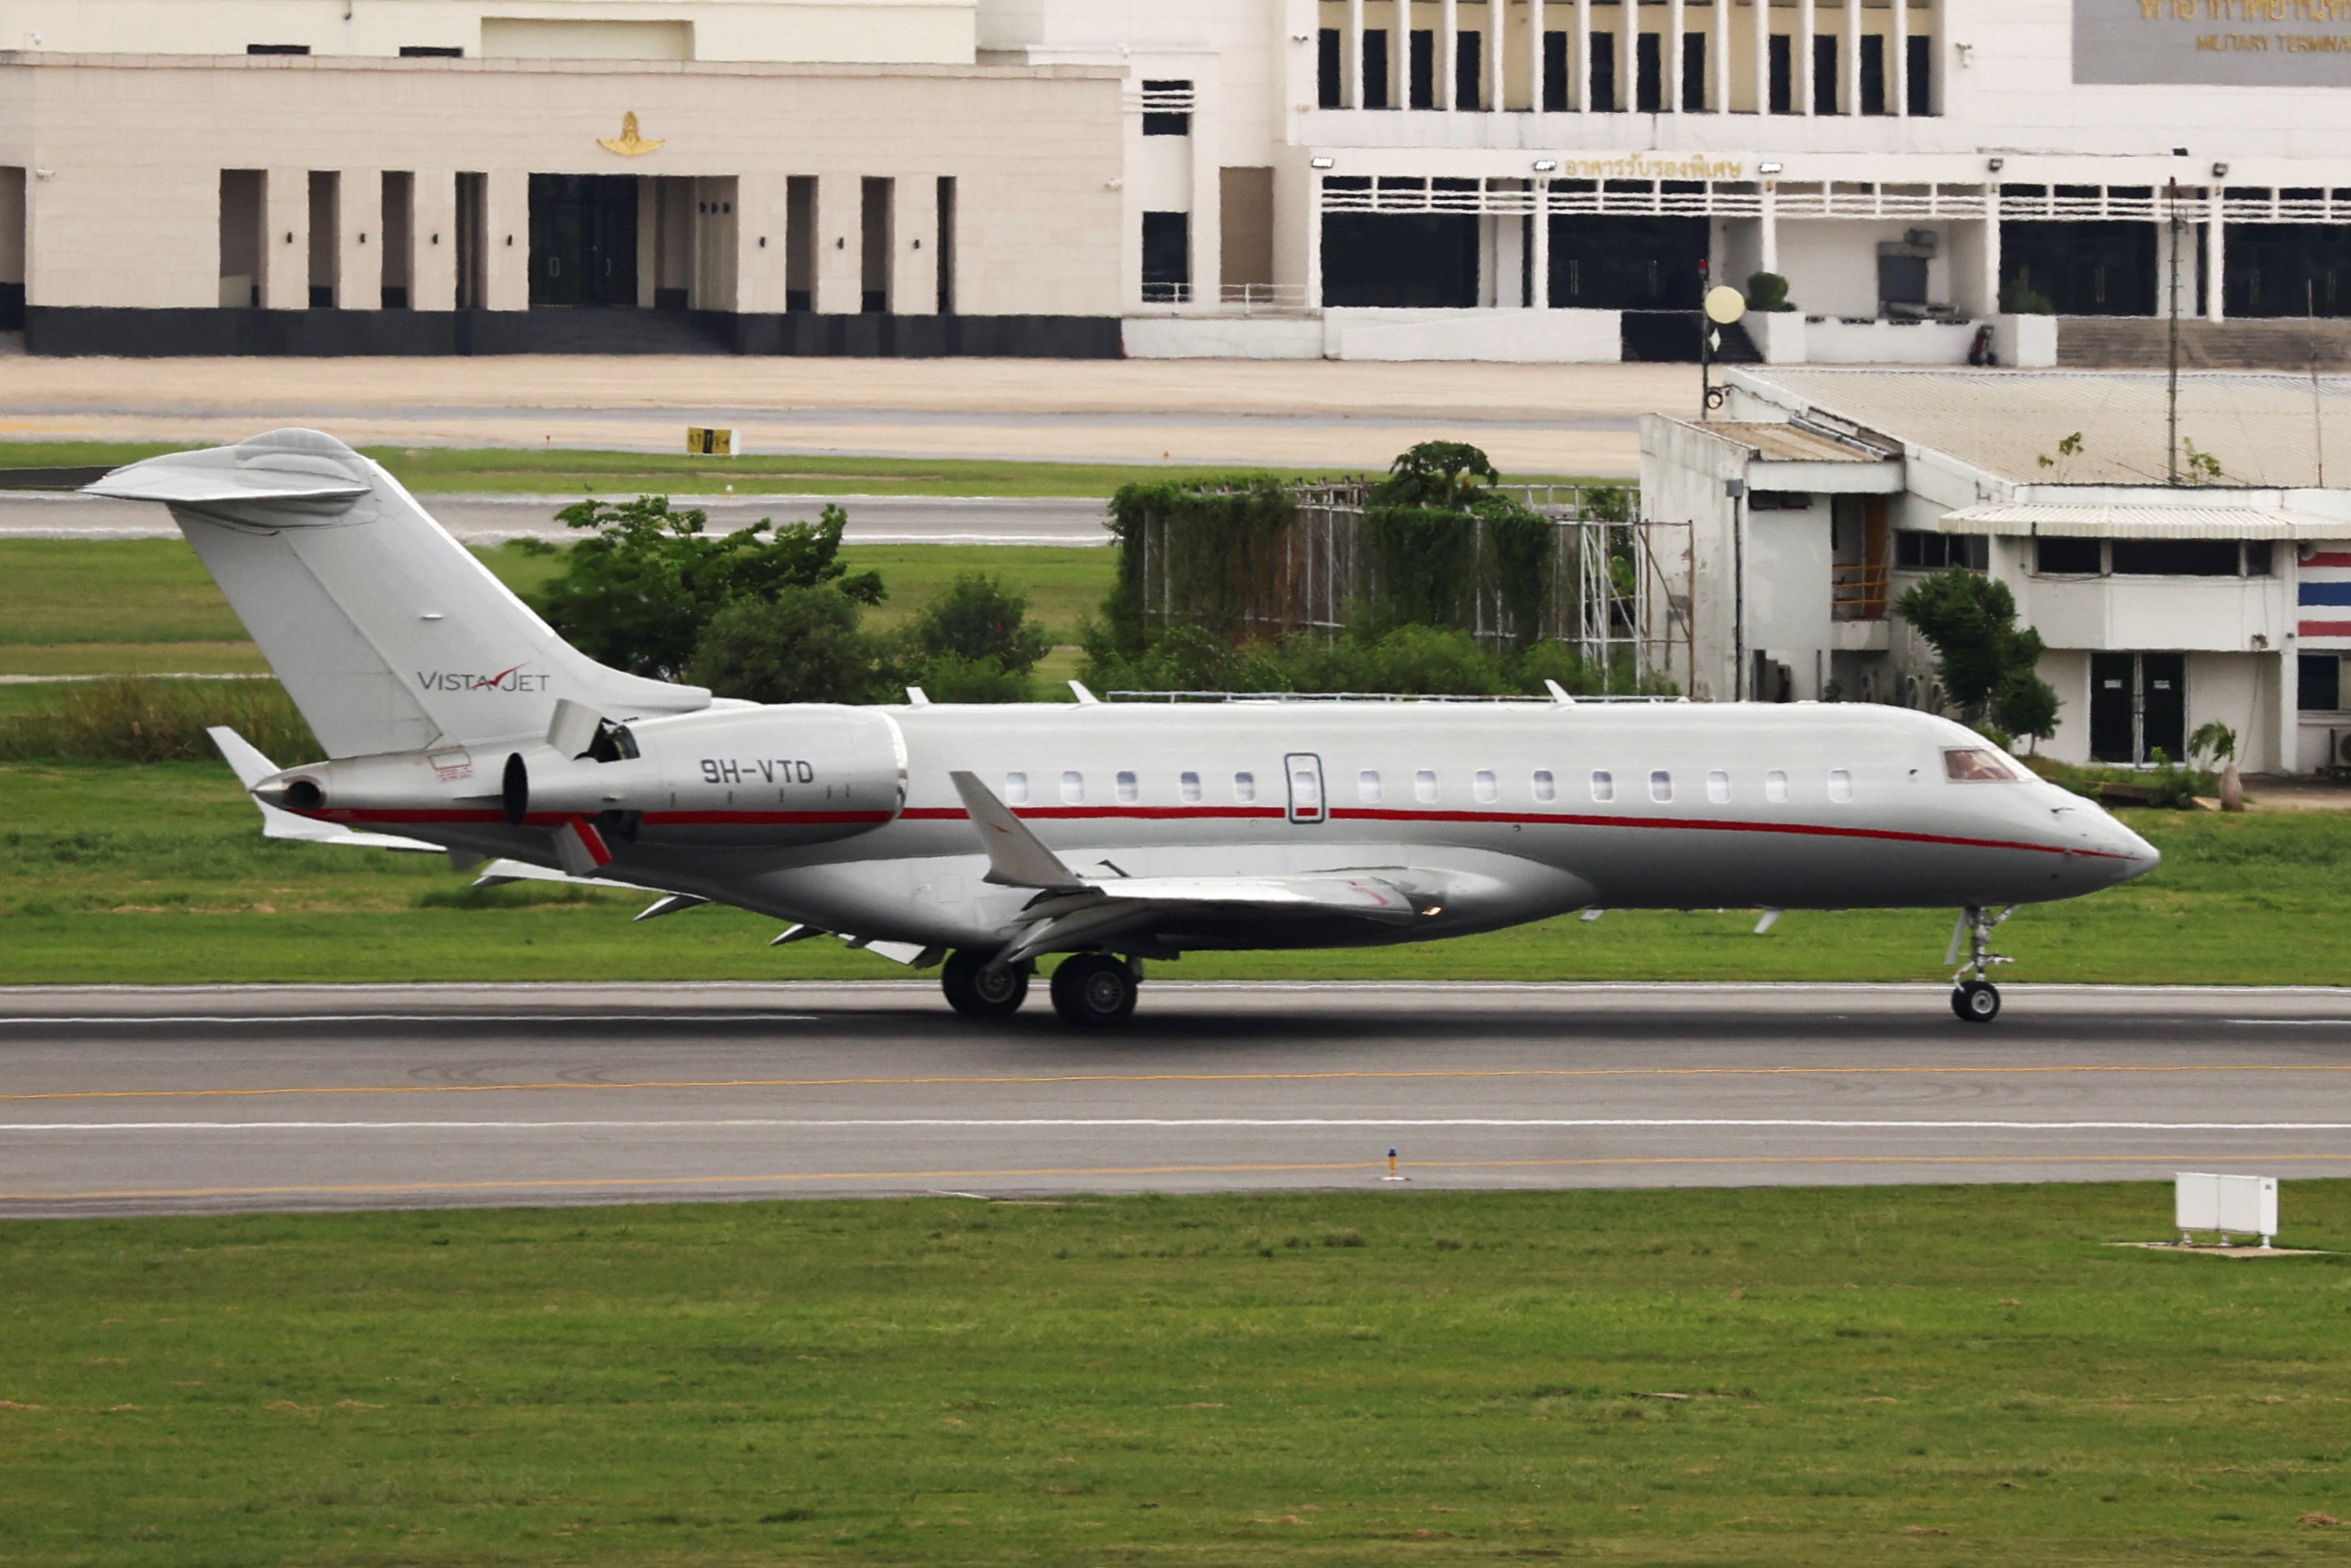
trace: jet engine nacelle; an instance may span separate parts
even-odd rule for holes
[[[544,745],[508,755],[501,795],[509,820],[628,813],[635,832],[657,838],[687,837],[703,841],[803,844],[841,839],[881,826],[895,817],[904,799],[906,762],[903,737],[888,716],[871,710],[822,704],[709,710],[613,727],[591,755],[568,758]]]

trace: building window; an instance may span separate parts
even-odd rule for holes
[[[2335,653],[2300,655],[2299,661],[2298,707],[2304,711],[2340,711],[2343,707],[2342,658]]]
[[[1907,37],[1905,65],[1907,89],[1907,113],[1915,116],[1926,116],[1934,113],[1931,101],[1932,57],[1932,37],[1928,36],[1914,34]]]
[[[1613,32],[1595,29],[1591,36],[1591,57],[1590,108],[1592,112],[1617,112],[1621,108],[1618,100],[1615,37]]]
[[[1788,780],[1784,770],[1769,770],[1765,776],[1765,799],[1771,803],[1784,803],[1789,798]]]
[[[296,44],[248,44],[245,51],[250,56],[308,56],[311,52],[310,46]]]
[[[399,48],[400,57],[463,57],[465,52],[462,47],[451,46],[403,46]]]
[[[2041,575],[2067,576],[2099,575],[2104,570],[2102,541],[2093,538],[2064,538],[2043,536],[2035,538],[2035,571]]]
[[[1659,769],[1651,771],[1649,775],[1649,793],[1652,800],[1660,803],[1669,803],[1673,799],[1673,788],[1671,775],[1667,770]]]
[[[1182,212],[1147,212],[1142,214],[1142,298],[1145,303],[1177,304],[1189,302],[1190,291],[1189,214]]]
[[[1029,796],[1028,777],[1025,772],[1015,771],[1007,773],[1005,779],[1005,799],[1008,804],[1016,806],[1025,804],[1029,801]]]
[[[1202,800],[1203,792],[1200,776],[1196,771],[1185,771],[1179,774],[1179,797],[1185,803],[1196,803]]]
[[[1709,803],[1719,804],[1729,803],[1731,798],[1730,781],[1727,771],[1718,769],[1709,771],[1707,776],[1707,792]]]
[[[1793,113],[1792,37],[1786,33],[1774,33],[1770,37],[1768,48],[1769,72],[1768,94],[1769,112],[1784,115]]]
[[[2111,571],[2116,575],[2208,577],[2234,577],[2241,574],[2241,548],[2236,540],[2117,538],[2111,542]]]
[[[1318,33],[1318,107],[1325,109],[1336,109],[1343,106],[1343,33],[1342,28],[1323,27]]]
[[[1838,68],[1841,40],[1834,36],[1816,34],[1813,39],[1813,111],[1817,117],[1840,113],[1839,99]]]
[[[1426,110],[1435,108],[1436,58],[1435,34],[1432,29],[1413,29],[1409,36],[1408,82],[1408,107],[1416,110]]]
[[[1359,773],[1358,789],[1360,800],[1365,803],[1378,803],[1382,798],[1381,775],[1375,770],[1366,769]]]
[[[1708,73],[1706,68],[1707,35],[1698,31],[1686,31],[1682,37],[1681,110],[1686,112],[1703,112],[1706,109],[1706,90]]]
[[[1553,773],[1548,769],[1539,769],[1534,772],[1532,779],[1532,792],[1535,801],[1547,803],[1555,800],[1556,792]]]
[[[1189,79],[1147,79],[1143,82],[1144,111],[1142,117],[1142,133],[1145,136],[1188,136],[1191,126],[1190,105],[1195,84]]]
[[[1388,32],[1384,28],[1365,28],[1362,36],[1363,107],[1373,110],[1387,110],[1394,107],[1391,93],[1392,72]]]
[[[1432,770],[1424,769],[1415,772],[1415,797],[1417,801],[1424,804],[1433,804],[1438,800],[1438,792],[1436,776]]]
[[[1931,570],[1956,564],[1979,572],[1989,569],[1989,536],[1966,534],[1946,534],[1916,530],[1897,530],[1896,534],[1896,565],[1898,570]]]
[[[1604,768],[1594,768],[1592,775],[1592,798],[1604,804],[1616,799],[1616,776]]]
[[[1473,793],[1478,801],[1489,803],[1495,801],[1499,793],[1496,776],[1490,769],[1478,769],[1473,776]]]
[[[1465,30],[1457,31],[1455,68],[1455,105],[1458,110],[1476,110],[1482,108],[1480,92],[1484,73],[1482,67],[1482,37],[1479,32]]]
[[[1635,32],[1635,108],[1637,113],[1658,113],[1665,108],[1661,51],[1661,35],[1652,32]]]
[[[1134,804],[1139,800],[1139,789],[1137,777],[1133,771],[1120,771],[1115,775],[1114,787],[1117,800],[1123,804]]]
[[[1074,770],[1067,770],[1061,775],[1060,791],[1062,801],[1069,804],[1081,803],[1084,798],[1083,773]]]
[[[1828,796],[1832,801],[1841,803],[1849,802],[1853,797],[1851,775],[1847,769],[1830,769],[1827,781]]]
[[[1242,771],[1234,774],[1234,796],[1237,801],[1244,803],[1253,802],[1256,798],[1256,786],[1253,772]]]
[[[1543,36],[1543,86],[1541,110],[1546,112],[1565,112],[1570,109],[1569,35],[1563,30],[1546,30]]]
[[[1865,34],[1860,39],[1859,85],[1860,94],[1859,112],[1864,115],[1882,116],[1890,112],[1886,66],[1886,38],[1883,35]]]

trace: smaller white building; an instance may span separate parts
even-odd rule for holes
[[[1657,549],[1687,552],[1675,577],[1690,584],[1680,678],[1698,699],[1842,700],[1940,706],[1934,655],[1892,607],[1919,577],[1950,564],[1991,573],[2012,588],[2022,624],[2036,628],[2049,648],[2041,671],[2062,699],[2057,733],[2042,749],[2062,760],[2133,765],[2184,757],[2188,737],[2213,718],[2234,728],[2247,771],[2312,772],[2351,764],[2351,485],[2326,485],[2325,456],[2351,481],[2351,381],[2264,374],[2182,373],[2175,402],[2163,372],[1733,370],[1726,407],[1706,422],[1648,416],[1643,423],[1643,507]]]

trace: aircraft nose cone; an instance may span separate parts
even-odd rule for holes
[[[2114,869],[2113,881],[2116,883],[2135,879],[2154,870],[2161,862],[2160,852],[2137,832],[2110,815],[2105,815],[2095,836],[2099,852],[2109,857]]]

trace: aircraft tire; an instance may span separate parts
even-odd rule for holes
[[[1124,1023],[1131,1016],[1136,1004],[1137,984],[1126,962],[1113,956],[1095,954],[1077,954],[1062,961],[1051,977],[1050,988],[1054,1009],[1064,1021],[1081,1027],[1104,1028]]]
[[[1031,966],[1025,963],[1007,969],[989,969],[987,955],[957,949],[948,956],[942,972],[942,989],[949,1004],[961,1015],[969,1018],[992,1019],[1008,1018],[1020,1008],[1028,993]]]
[[[1951,1003],[1954,1012],[1963,1022],[1988,1024],[1998,1017],[2001,1008],[2001,999],[1997,987],[1988,981],[1970,980],[1959,985],[1952,993]]]

